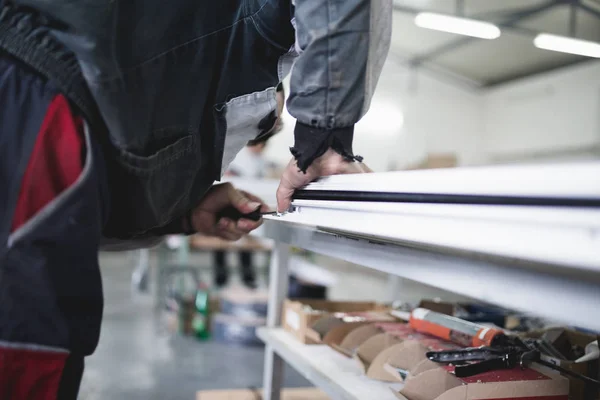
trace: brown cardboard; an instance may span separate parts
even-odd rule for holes
[[[406,340],[390,349],[387,359],[375,360],[385,364],[384,368],[391,377],[400,382],[404,382],[407,375],[418,365],[423,361],[427,361],[426,352],[430,350],[416,340]],[[398,369],[405,371],[404,375],[397,370]]]
[[[450,373],[452,367],[438,368],[427,370],[407,380],[400,394],[411,400],[477,400],[524,399],[533,400],[537,398],[544,400],[551,398],[555,400],[568,400],[568,392],[569,388],[567,379],[554,371],[545,368],[527,369],[515,368],[511,370],[503,370],[493,371],[466,378],[458,378]]]
[[[311,330],[315,333],[317,338],[322,338],[332,329],[340,325],[344,325],[345,322],[341,319],[332,314],[322,317],[315,321],[313,323],[309,328]]]
[[[402,340],[401,344],[396,346],[388,352],[387,359],[378,359],[377,363],[384,362],[383,368],[387,373],[389,378],[393,378],[398,381],[403,382],[413,369],[417,367],[422,361],[426,360],[426,352],[434,350],[445,350],[457,348],[456,345],[431,336],[414,331],[408,324],[376,324],[377,327],[383,329],[387,334],[395,336]]]
[[[339,345],[333,345],[332,347],[344,354],[350,357],[352,357],[360,345],[370,338],[378,334],[385,332],[387,328],[397,325],[403,325],[401,326],[407,325],[401,322],[385,322],[383,323],[375,323],[365,324],[349,332],[343,339]]]
[[[355,322],[351,323],[347,323],[336,326],[326,333],[322,340],[323,343],[326,344],[335,349],[334,345],[335,346],[339,346],[348,334],[352,332],[358,328],[363,326],[369,324],[369,322]],[[341,352],[345,355],[346,353]]]
[[[527,333],[526,336],[532,338],[541,338],[546,332],[548,340],[552,337],[559,339],[562,343],[563,348],[569,348],[563,343],[566,341],[574,345],[580,346],[584,348],[589,343],[597,339],[596,337],[584,333],[562,328],[552,328],[546,330],[536,331]],[[581,374],[588,375],[595,369],[593,363],[599,363],[598,359],[581,363],[575,363],[570,360],[559,359],[552,357],[542,356],[543,359],[556,365]],[[570,394],[572,399],[583,399],[586,391],[585,383],[576,378],[567,376],[570,381]],[[600,399],[600,395],[596,395],[596,399]],[[557,347],[561,347],[560,342]],[[598,378],[593,375],[592,378]]]
[[[411,329],[409,325],[404,323],[391,323],[386,322],[362,325],[347,334],[339,345],[332,344],[332,347],[346,356],[355,357],[361,364],[366,374],[373,379],[388,381],[398,381],[403,382],[413,368],[426,359],[425,352],[432,350],[443,350],[457,347],[452,344],[430,336],[419,333]],[[382,338],[386,338],[390,344],[389,336],[397,338],[397,344],[388,348],[382,347]]]
[[[439,368],[440,364],[434,362],[428,359],[425,359],[418,363],[415,367],[410,370],[409,378],[420,374],[421,373],[432,369]]]
[[[397,343],[384,349],[380,352],[377,355],[370,364],[366,373],[367,377],[377,380],[389,382],[395,382],[399,380],[395,374],[390,374],[387,367],[390,366],[386,363],[390,358],[394,357],[394,353],[398,350],[399,346],[402,346],[402,343]]]
[[[352,356],[356,351],[361,344],[371,337],[381,333],[383,331],[374,324],[366,324],[355,329],[348,333],[341,342],[338,347],[338,350],[341,350],[342,353]],[[337,346],[332,346],[335,348]]]
[[[340,344],[346,334],[357,327],[368,323],[381,322],[388,322],[395,321],[395,318],[389,314],[388,309],[384,311],[367,311],[363,312],[335,313],[329,314],[314,321],[307,331],[306,336],[314,341],[326,343],[325,338],[329,333],[332,333],[329,338],[329,342],[336,345]]]
[[[450,389],[461,386],[462,382],[452,374],[441,368],[436,368],[422,373],[415,377],[407,379],[403,389],[398,393],[410,400],[434,400]]]
[[[179,333],[186,335],[193,335],[193,329],[192,322],[196,311],[193,297],[179,300],[171,299],[167,300],[170,307],[163,312],[163,319],[166,326],[170,332]]]
[[[441,301],[431,300],[424,299],[420,301],[418,307],[428,309],[432,311],[444,314],[454,316],[456,307],[455,304]]]
[[[257,400],[262,399],[262,390],[257,390],[243,389],[241,390],[214,390],[200,391],[196,393],[196,400]],[[293,389],[283,389],[281,399],[284,400],[329,400],[330,398],[317,388],[295,388]]]
[[[384,365],[390,352],[387,349],[401,342],[402,340],[395,336],[385,333],[381,333],[370,338],[360,345],[354,357],[359,363],[363,371],[369,378],[387,381],[394,381],[384,368]]]
[[[351,302],[304,299],[287,299],[284,303],[282,319],[284,329],[293,334],[301,343],[308,344],[316,344],[321,343],[322,337],[316,332],[309,332],[309,330],[316,321],[333,313],[340,312],[382,311],[387,307],[377,302]]]

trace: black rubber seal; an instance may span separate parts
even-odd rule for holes
[[[294,200],[350,201],[355,202],[375,202],[408,203],[449,204],[492,205],[531,206],[574,207],[591,208],[600,208],[600,198],[564,198],[517,196],[483,195],[446,194],[416,193],[382,192],[348,191],[326,190],[297,190],[293,196]]]

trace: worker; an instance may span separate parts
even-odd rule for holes
[[[262,137],[250,141],[236,156],[229,166],[224,175],[227,177],[239,177],[253,179],[263,179],[269,174],[269,170],[273,170],[273,163],[269,163],[264,154],[268,141],[272,136],[281,131],[283,124],[281,117],[285,100],[285,92],[282,83],[278,83],[276,90],[277,112],[278,116],[273,128]],[[239,256],[240,270],[243,283],[247,287],[251,289],[256,289],[256,275],[252,260],[252,252],[247,250],[239,250]],[[226,285],[229,279],[229,271],[227,267],[226,254],[225,250],[217,250],[213,252],[214,278],[214,282],[217,287],[222,287]]]
[[[0,399],[76,399],[86,357],[97,348],[104,305],[97,250],[102,246],[128,249],[155,244],[164,234],[200,232],[234,241],[259,226],[262,221],[218,219],[219,210],[231,205],[243,213],[269,209],[257,197],[235,189],[231,184],[214,184],[245,143],[270,131],[276,119],[275,88],[293,66],[287,109],[297,119],[292,159],[283,174],[277,194],[278,210],[287,210],[294,190],[320,176],[365,171],[352,149],[353,126],[367,110],[388,49],[391,32],[391,0],[239,0],[217,1],[181,0],[104,0],[0,0],[0,243]]]

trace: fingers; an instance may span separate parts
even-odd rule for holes
[[[234,188],[234,186],[229,183],[224,183],[222,184],[214,185],[206,195],[199,207],[203,210],[213,213],[217,213],[224,208],[231,205],[243,213],[249,213],[259,208],[263,203],[259,201],[254,201],[245,196],[245,194]]]
[[[277,205],[277,212],[284,212],[288,210],[291,204],[291,200],[295,190],[299,185],[291,179],[289,175],[296,173],[300,173],[295,165],[290,168],[290,164],[282,176],[281,180],[276,193]]]
[[[239,191],[247,198],[252,201],[257,202],[262,204],[260,210],[260,212],[264,213],[266,212],[270,212],[271,210],[269,206],[265,204],[263,200],[257,196],[254,195],[248,192],[241,190]]]
[[[245,233],[237,228],[236,224],[233,220],[226,218],[221,218],[217,223],[215,230],[216,230],[215,235],[231,241],[239,240]]]
[[[245,192],[235,189],[232,185],[229,185],[228,190],[228,198],[231,204],[241,212],[245,214],[250,213],[260,208],[264,205],[262,201],[257,197],[252,195],[248,196],[249,194]]]
[[[359,164],[361,168],[363,173],[373,173],[373,170],[367,165],[361,162]]]
[[[277,212],[284,212],[288,210],[291,204],[291,199],[295,189],[291,187],[282,179],[276,193],[277,203]]]
[[[245,234],[249,233],[254,230],[261,226],[263,222],[262,218],[258,221],[254,221],[247,219],[241,219],[238,221],[236,225],[238,230],[242,231]]]
[[[295,190],[301,188],[318,177],[339,174],[347,174],[368,173],[373,171],[365,164],[357,162],[348,162],[338,153],[330,148],[326,153],[310,165],[306,173],[300,172],[296,164],[293,159],[288,165],[282,176],[276,195],[277,199],[277,211],[282,212],[287,211],[291,204],[291,200]]]
[[[241,219],[237,222],[227,218],[221,218],[217,223],[215,229],[214,235],[218,236],[227,240],[233,241],[238,240],[243,236],[247,234],[257,228],[262,224],[262,220],[258,221],[254,221],[246,219]]]
[[[253,212],[260,208],[261,213],[270,211],[268,206],[263,203],[261,199],[249,193],[237,190],[229,183],[226,183],[213,186],[204,197],[202,201],[192,212],[192,224],[195,231],[209,235],[219,236],[228,240],[235,240],[257,228],[262,224],[262,219],[258,221],[254,221],[242,218],[238,221],[234,221],[229,218],[221,218],[217,220],[219,214],[225,207],[230,206],[234,207],[244,214]]]

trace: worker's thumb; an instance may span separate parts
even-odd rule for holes
[[[277,211],[281,213],[287,211],[291,204],[291,199],[295,189],[289,187],[283,182],[281,182],[278,188],[276,193],[277,203]]]
[[[231,205],[244,214],[250,213],[260,208],[262,204],[260,202],[254,201],[245,196],[242,192],[236,189],[231,185],[228,185],[228,192],[227,196]]]

